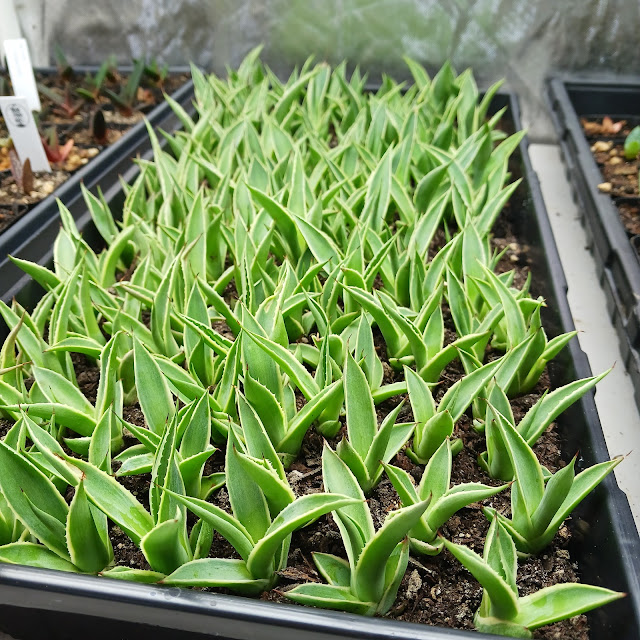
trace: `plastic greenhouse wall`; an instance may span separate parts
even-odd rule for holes
[[[640,69],[640,49],[637,45],[640,5],[638,0],[186,0],[101,0],[14,0],[26,36],[32,40],[32,51],[60,44],[73,63],[97,63],[114,51],[123,62],[147,53],[175,65],[191,60],[218,73],[224,72],[225,65],[235,66],[253,46],[264,43],[264,60],[278,72],[285,73],[312,53],[334,64],[345,59],[369,72],[372,79],[384,71],[400,78],[407,75],[401,56],[408,55],[435,69],[449,57],[458,69],[472,66],[482,84],[505,76],[509,87],[518,93],[524,106],[524,119],[533,140],[544,141],[555,137],[541,98],[544,77],[554,70],[600,70],[631,73]]]

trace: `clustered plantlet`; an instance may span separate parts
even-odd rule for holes
[[[393,512],[378,531],[374,530],[373,522],[358,481],[348,468],[329,447],[325,446],[323,453],[323,477],[329,491],[352,496],[358,502],[334,511],[334,517],[344,542],[348,561],[329,554],[315,553],[314,560],[321,575],[328,581],[328,585],[314,583],[300,586],[287,592],[287,597],[297,602],[369,615],[386,613],[392,606],[408,563],[409,553],[407,534],[418,521],[428,504],[426,500]]]
[[[56,44],[54,52],[57,70],[56,78],[58,87],[49,86],[49,81],[38,82],[38,92],[52,104],[46,105],[40,117],[41,122],[62,118],[73,123],[84,122],[92,141],[97,145],[107,145],[112,137],[105,116],[111,106],[127,117],[132,115],[135,109],[154,104],[162,97],[169,71],[167,65],[161,65],[154,59],[133,60],[132,68],[126,76],[118,73],[116,55],[110,55],[102,63],[94,74],[87,72],[82,80],[70,64],[61,48]],[[47,158],[56,168],[71,171],[77,167],[81,158],[70,157],[76,143],[68,135],[64,145],[59,143],[58,130],[54,127],[40,128],[42,142]],[[20,192],[27,195],[33,191],[33,179],[29,165],[20,166],[16,156],[10,163],[13,178]],[[0,96],[8,92],[8,79],[0,75]],[[81,82],[83,86],[73,87]]]
[[[105,81],[109,79],[115,79],[117,61],[115,56],[112,55],[102,62],[95,75],[87,73],[85,77],[85,83],[86,87],[81,87],[76,90],[78,94],[87,100],[97,103],[99,99]]]
[[[62,82],[63,88],[62,93],[42,83],[37,84],[39,92],[53,102],[53,111],[56,115],[72,119],[80,112],[86,102],[98,105],[109,101],[125,115],[130,115],[137,104],[146,101],[139,98],[139,90],[142,84],[162,91],[169,72],[168,65],[160,65],[156,59],[134,59],[131,70],[125,79],[119,74],[116,56],[112,54],[102,62],[95,73],[86,72],[82,81],[82,85],[72,90],[71,82],[80,76],[67,59],[61,47],[56,44],[55,53],[58,80]]]
[[[463,507],[490,497],[502,491],[506,485],[491,487],[478,483],[463,483],[450,488],[452,456],[452,448],[448,437],[440,446],[426,466],[418,487],[415,487],[410,475],[402,469],[389,465],[384,465],[387,474],[397,492],[404,507],[427,501],[428,506],[416,526],[409,531],[409,542],[413,551],[420,554],[435,555],[442,550],[442,538],[438,538],[438,530],[453,515]]]
[[[72,96],[70,86],[66,83],[62,94],[55,90],[39,82],[37,86],[39,93],[46,97],[54,104],[53,113],[68,119],[73,119],[80,111],[84,105],[84,101],[80,99],[76,99]]]
[[[63,165],[69,156],[75,145],[73,138],[68,138],[64,145],[60,144],[56,128],[52,127],[47,129],[42,140],[43,147],[48,160],[55,165]]]
[[[118,93],[110,89],[104,89],[104,92],[124,115],[130,115],[133,111],[134,105],[136,104],[139,85],[145,68],[145,61],[141,59],[134,61],[133,67],[128,77],[127,82],[122,84]]]
[[[486,507],[487,516],[498,519],[502,527],[508,531],[519,551],[526,553],[536,553],[548,546],[558,529],[579,502],[612,471],[622,458],[618,457],[611,461],[599,463],[575,476],[575,457],[567,466],[553,474],[545,473],[527,442],[501,413],[497,409],[490,407],[496,427],[506,445],[514,473],[514,482],[511,488],[512,520]]]
[[[286,567],[297,530],[328,514],[339,530],[344,551],[313,554],[325,583],[300,584],[282,593],[296,602],[372,615],[391,610],[411,554],[438,554],[446,545],[482,583],[486,592],[475,623],[481,629],[526,636],[532,628],[594,607],[618,596],[598,587],[562,585],[519,599],[514,581],[518,557],[544,549],[574,507],[619,461],[602,463],[575,475],[573,462],[551,476],[530,449],[551,422],[603,376],[578,381],[542,395],[516,427],[510,400],[536,387],[546,365],[574,334],[547,339],[541,324],[542,301],[514,285],[514,272],[496,273],[502,255],[491,248],[491,227],[518,185],[509,181],[508,163],[523,134],[507,136],[497,128],[500,115],[487,113],[497,85],[481,98],[469,71],[456,75],[448,64],[432,79],[416,62],[407,61],[415,82],[407,89],[385,77],[378,92],[368,94],[362,74],[308,61],[284,83],[259,62],[257,49],[224,81],[194,69],[196,117],[170,101],[184,129],[166,137],[168,152],[149,128],[155,159],[139,161],[141,175],[130,185],[117,223],[101,193],[83,195],[106,249],[98,254],[87,244],[63,205],[52,270],[14,257],[14,262],[42,286],[46,293],[30,314],[16,302],[0,307],[10,334],[0,350],[0,413],[14,423],[0,445],[0,464],[13,472],[0,475],[0,560],[150,583],[226,588],[251,595],[273,588]],[[438,536],[451,515],[477,501],[492,522],[484,559]],[[465,418],[486,435],[487,451],[480,455],[480,466],[507,484],[451,483],[454,458],[465,446],[458,425]],[[311,428],[326,439],[322,456],[322,492],[303,492],[286,471],[298,458]],[[140,548],[149,567],[134,568],[117,564],[107,534],[111,521]],[[377,530],[367,501],[386,474],[398,496]],[[78,387],[72,354],[81,354],[100,374],[95,400],[88,400]],[[148,509],[121,481],[132,475],[148,480]],[[485,504],[511,490],[512,519]],[[215,557],[215,532],[233,547],[233,557]],[[162,83],[162,70],[140,63],[135,70]],[[417,478],[400,467],[402,450],[416,465]],[[454,366],[465,373],[451,384],[443,373]],[[535,615],[532,610],[549,600],[551,614]],[[138,406],[144,420],[133,420],[131,406]]]
[[[542,626],[568,618],[613,601],[625,595],[600,587],[571,583],[556,584],[524,597],[519,596],[516,584],[517,558],[515,545],[508,531],[498,520],[493,520],[486,539],[483,558],[467,547],[442,540],[444,545],[474,576],[483,587],[482,602],[474,617],[474,623],[478,631],[517,638],[533,638],[532,631]]]

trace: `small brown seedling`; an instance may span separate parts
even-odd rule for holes
[[[98,109],[92,114],[91,121],[91,133],[94,141],[98,144],[103,145],[107,143],[108,139],[108,131],[106,121],[102,110]]]
[[[20,190],[26,195],[33,191],[34,182],[34,178],[29,157],[24,163],[21,163],[17,153],[13,147],[9,151],[10,169],[13,177]]]

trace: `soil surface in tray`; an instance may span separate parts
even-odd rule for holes
[[[624,141],[632,126],[628,121],[605,119],[591,120],[582,118],[581,122],[584,131],[589,141],[592,154],[602,173],[603,179],[602,183],[598,185],[600,191],[610,195],[618,211],[619,216],[629,238],[640,235],[640,196],[638,182],[638,173],[640,169],[640,157],[628,161],[624,155]],[[634,243],[637,251],[639,245]]]
[[[148,85],[143,78],[138,89],[132,113],[124,113],[116,108],[106,97],[100,95],[96,102],[84,100],[76,93],[76,89],[85,86],[83,74],[75,74],[68,83],[55,74],[36,73],[36,81],[64,97],[68,93],[69,103],[77,113],[64,113],[61,107],[44,94],[40,94],[42,109],[38,118],[40,134],[47,139],[53,130],[61,148],[72,139],[74,145],[67,157],[58,162],[50,161],[52,173],[35,173],[31,190],[26,192],[17,184],[10,170],[9,152],[7,147],[0,146],[0,234],[36,204],[50,195],[76,171],[94,158],[105,148],[115,143],[134,125],[141,121],[145,115],[163,100],[162,92],[172,93],[188,80],[188,74],[170,74],[161,87]],[[112,79],[107,79],[103,86],[117,93],[127,80],[127,75],[115,74]],[[102,113],[106,127],[96,139],[94,122],[95,114],[99,109]],[[5,139],[8,135],[4,121],[0,116],[0,139]]]
[[[476,580],[446,550],[437,556],[412,556],[395,604],[386,618],[461,629],[473,629],[473,615],[481,603],[482,589]],[[322,582],[314,566],[311,552],[316,551],[345,555],[339,531],[329,514],[293,535],[287,568],[280,573],[280,583],[277,588],[262,594],[261,600],[292,604],[282,594],[300,582]],[[550,546],[538,555],[519,563],[517,583],[521,596],[557,583],[579,581],[578,567],[570,555],[568,548],[572,533],[570,519],[561,528]],[[441,534],[482,554],[488,523],[481,510],[482,506],[490,506],[510,516],[510,498],[508,489],[496,496],[461,510],[442,528]],[[472,428],[470,416],[463,416],[456,426],[454,436],[463,439],[464,449],[453,461],[451,484],[478,482],[494,486],[501,484],[484,473],[477,464],[477,455],[486,449],[484,438]],[[300,456],[288,470],[288,479],[297,496],[322,491],[321,460],[323,439],[311,429],[305,438]],[[529,269],[529,246],[518,243],[504,213],[495,228],[494,249],[506,250],[497,271],[516,269],[516,286],[522,286]],[[575,451],[561,451],[562,443],[553,423],[538,442],[535,451],[541,463],[553,472],[564,466]],[[586,616],[582,615],[536,630],[534,638],[548,640],[589,640],[589,629]],[[111,526],[111,532],[116,564],[143,569],[150,568],[141,552],[117,526]],[[388,512],[400,506],[399,497],[385,476],[368,500],[376,528],[380,527]],[[95,403],[100,371],[81,356],[73,356],[78,382],[85,396]],[[511,400],[516,424],[550,385],[545,373],[533,392]],[[148,508],[149,474],[118,479]],[[436,400],[465,373],[455,360],[443,373]],[[210,557],[240,557],[227,541],[216,533]],[[419,482],[424,467],[415,464],[401,451],[391,462],[409,472]],[[385,368],[385,383],[393,382],[400,375],[387,364],[384,341],[377,335],[376,346]],[[224,454],[218,450],[206,465],[205,474],[223,470]],[[141,426],[145,425],[141,409],[136,405],[125,409],[125,419]],[[226,489],[222,488],[208,499],[229,512],[230,506]],[[378,407],[378,416],[381,421],[403,398],[395,397]],[[412,421],[411,405],[405,397],[405,405],[398,417],[398,421]],[[448,320],[447,341],[455,339],[452,323]],[[343,424],[343,431],[329,443],[334,449],[346,430]],[[0,421],[0,438],[4,434],[10,423]],[[65,498],[70,502],[74,493],[71,489]],[[501,354],[489,352],[490,359]],[[225,593],[224,589],[205,589]],[[131,438],[127,446],[138,442]],[[196,519],[190,516],[190,526]]]

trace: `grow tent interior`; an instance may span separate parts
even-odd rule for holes
[[[471,65],[479,80],[485,84],[504,77],[524,103],[524,122],[534,140],[554,136],[542,99],[543,80],[551,70],[601,70],[609,72],[632,72],[640,67],[640,52],[636,46],[640,7],[634,0],[539,0],[530,3],[523,0],[336,0],[190,0],[178,4],[167,0],[108,0],[95,4],[84,0],[34,0],[16,3],[20,20],[40,64],[48,64],[54,43],[62,46],[72,63],[98,63],[114,51],[123,63],[144,54],[157,56],[173,65],[191,60],[218,73],[224,73],[226,65],[236,66],[250,49],[263,43],[263,60],[283,75],[312,54],[335,65],[345,59],[370,73],[373,79],[382,72],[409,78],[401,57],[405,54],[434,69],[449,58],[459,70]]]

